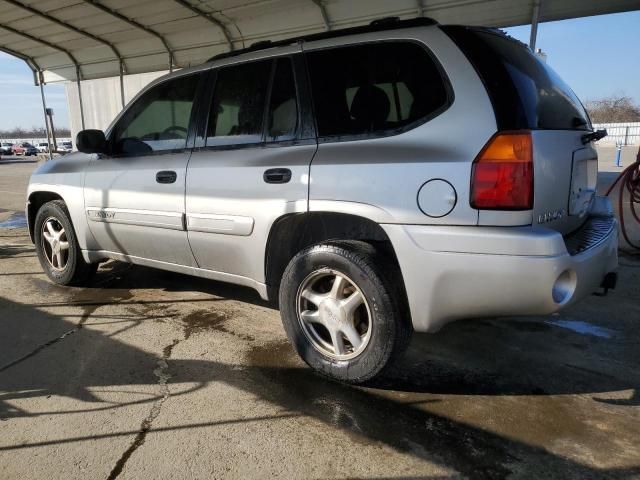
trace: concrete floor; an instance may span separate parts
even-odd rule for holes
[[[61,288],[51,284],[41,270],[21,219],[27,176],[35,164],[0,161],[0,324],[0,479],[187,478],[376,478],[556,478],[561,479],[640,478],[640,258],[621,257],[619,288],[607,297],[594,296],[557,316],[513,319],[484,319],[456,322],[434,335],[416,335],[407,355],[390,375],[368,388],[349,387],[319,378],[296,357],[283,333],[278,314],[247,289],[114,262],[103,265],[92,288]]]

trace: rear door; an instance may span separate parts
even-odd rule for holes
[[[129,256],[188,266],[194,266],[193,256],[190,250],[184,225],[186,171],[191,149],[188,140],[195,96],[201,74],[191,74],[167,80],[144,92],[126,111],[112,129],[109,136],[110,154],[94,159],[87,169],[85,180],[85,206],[90,228],[102,250],[123,254]]]
[[[264,251],[271,225],[278,217],[290,213],[306,211],[309,167],[317,145],[305,99],[304,69],[300,57],[292,53],[300,49],[291,46],[292,54],[221,67],[212,72],[210,108],[202,120],[196,140],[196,148],[189,162],[186,187],[186,218],[189,242],[199,267],[221,273],[221,278],[238,283],[247,283],[246,279],[264,282]]]
[[[473,65],[484,84],[493,106],[498,127],[500,131],[521,130],[531,131],[533,142],[534,186],[534,209],[529,212],[479,212],[479,224],[522,224],[522,222],[538,224],[566,233],[579,228],[586,218],[594,197],[597,177],[597,153],[591,145],[582,143],[582,137],[592,129],[587,112],[573,91],[546,62],[541,60],[524,44],[495,29],[453,26],[442,27],[462,50]]]

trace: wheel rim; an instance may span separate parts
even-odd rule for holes
[[[355,282],[343,273],[329,269],[322,269],[309,274],[301,284],[297,293],[297,315],[304,334],[316,350],[331,358],[342,360],[353,359],[363,352],[370,340],[372,328],[372,318],[367,300]]]
[[[69,244],[65,229],[57,218],[53,217],[49,217],[42,223],[41,232],[41,242],[44,255],[52,269],[59,271],[64,270],[67,264],[69,256]]]

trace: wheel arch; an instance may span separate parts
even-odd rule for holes
[[[272,225],[267,241],[265,255],[265,278],[269,300],[277,303],[280,284],[284,270],[294,256],[303,249],[315,244],[331,240],[359,240],[369,243],[386,256],[390,263],[396,268],[396,272],[403,298],[402,301],[407,304],[406,292],[398,260],[391,241],[382,227],[374,221],[365,217],[344,213],[325,211],[316,211],[304,213],[290,214],[279,217]]]
[[[44,204],[54,200],[60,200],[64,202],[63,198],[60,194],[50,191],[40,190],[29,193],[27,204],[27,218],[29,235],[33,244],[34,241],[34,226],[37,213]]]

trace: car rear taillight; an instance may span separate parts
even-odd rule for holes
[[[475,159],[472,168],[470,203],[472,208],[498,210],[528,210],[533,208],[533,158],[531,132],[527,131],[515,131],[513,132],[499,132],[490,139]]]

